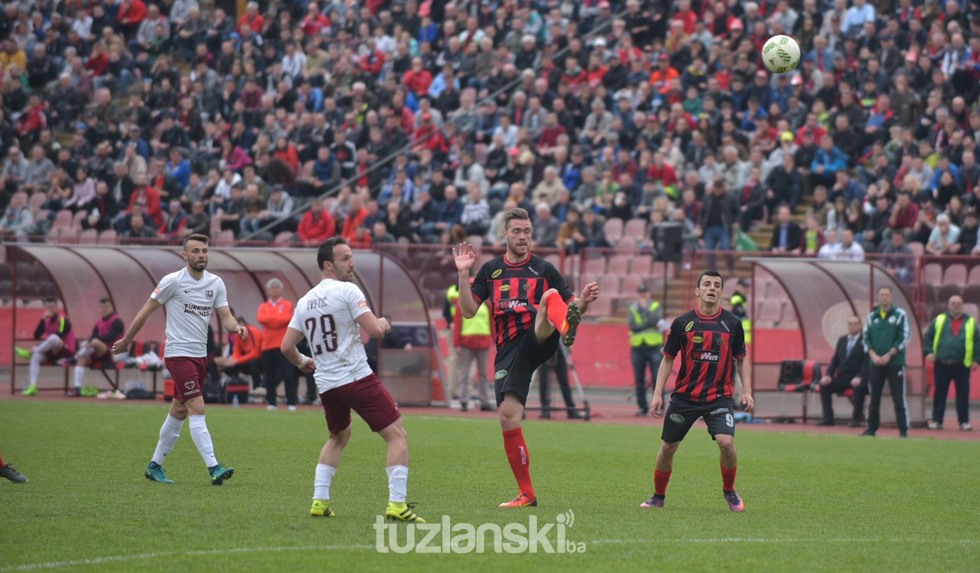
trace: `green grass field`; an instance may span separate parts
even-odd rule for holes
[[[579,571],[977,571],[980,563],[977,526],[980,521],[980,447],[978,443],[741,431],[736,441],[742,461],[737,486],[747,505],[745,514],[732,514],[721,496],[717,449],[702,427],[696,427],[680,449],[664,510],[641,510],[638,506],[651,492],[652,463],[659,441],[659,428],[529,421],[525,427],[540,506],[529,510],[500,510],[495,505],[516,495],[516,487],[502,452],[499,429],[494,421],[406,415],[412,455],[409,498],[418,502],[417,513],[435,523],[448,516],[454,524],[527,524],[532,513],[541,525],[573,511],[574,524],[565,528],[566,540],[585,544],[584,554],[379,554],[374,522],[387,500],[383,443],[359,420],[332,489],[336,519],[314,519],[308,516],[316,458],[326,433],[321,414],[310,410],[294,413],[212,407],[207,416],[219,459],[237,468],[234,480],[213,488],[186,428],[166,466],[174,486],[153,485],[142,477],[166,410],[162,405],[0,400],[0,452],[31,479],[27,484],[0,483],[0,573],[11,571],[455,571],[554,570]]]

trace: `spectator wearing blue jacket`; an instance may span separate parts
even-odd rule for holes
[[[834,186],[836,182],[836,173],[847,168],[847,160],[844,154],[834,145],[831,135],[824,135],[821,140],[819,148],[816,153],[811,165],[811,176],[813,179],[811,187],[818,185],[824,185],[828,187]]]
[[[178,183],[181,188],[185,188],[189,186],[191,170],[190,164],[188,160],[184,159],[184,155],[182,150],[178,148],[174,148],[170,150],[170,160],[166,165],[166,174],[172,178]]]

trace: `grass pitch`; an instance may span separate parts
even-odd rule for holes
[[[540,506],[526,510],[501,510],[495,506],[518,492],[502,451],[500,432],[495,421],[406,415],[412,453],[408,499],[420,502],[415,511],[433,523],[449,518],[453,524],[528,524],[532,514],[540,524],[575,521],[565,528],[565,540],[584,545],[585,553],[496,554],[491,547],[481,554],[378,553],[375,520],[387,501],[383,443],[359,420],[332,489],[334,519],[308,517],[316,459],[326,433],[321,413],[308,410],[295,413],[209,407],[208,420],[219,460],[237,468],[234,478],[221,487],[213,487],[186,428],[165,466],[175,485],[152,484],[142,477],[166,411],[162,404],[147,404],[0,400],[0,453],[31,479],[26,485],[0,482],[0,572],[37,571],[390,571],[636,571],[976,571],[980,560],[978,535],[980,444],[969,442],[739,431],[736,441],[741,459],[737,486],[747,505],[745,514],[731,514],[721,494],[717,449],[702,427],[696,426],[679,451],[664,510],[642,510],[637,506],[652,493],[651,476],[660,428],[528,421],[525,427]]]

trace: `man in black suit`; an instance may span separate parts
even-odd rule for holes
[[[818,426],[831,426],[835,424],[832,402],[832,394],[845,392],[849,388],[853,389],[853,399],[854,409],[849,427],[859,427],[863,418],[864,400],[867,393],[868,359],[861,338],[862,326],[859,316],[852,316],[847,321],[848,334],[840,337],[826,374],[820,381],[820,392],[824,419],[817,423]]]
[[[784,204],[779,206],[776,224],[773,227],[771,242],[771,252],[787,255],[799,255],[803,246],[803,232],[800,226],[796,222],[792,220],[792,214],[789,206]]]

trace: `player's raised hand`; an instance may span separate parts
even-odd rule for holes
[[[458,271],[463,272],[467,271],[472,268],[475,263],[477,258],[475,250],[471,244],[466,242],[464,242],[459,244],[459,246],[453,248],[453,255]]]
[[[599,294],[599,287],[597,282],[591,282],[586,285],[583,289],[582,294],[582,300],[588,303],[594,302],[598,298]]]

